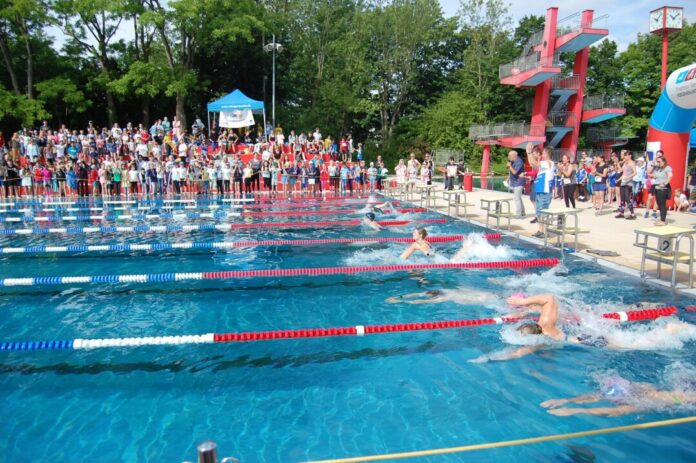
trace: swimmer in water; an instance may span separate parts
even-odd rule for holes
[[[370,212],[367,212],[364,217],[363,222],[364,224],[377,231],[381,231],[383,228],[380,224],[375,221],[376,217],[374,213]]]
[[[469,289],[463,289],[459,290],[431,290],[423,292],[411,293],[400,296],[396,296],[386,299],[387,303],[397,304],[401,303],[416,304],[429,304],[440,303],[449,301],[461,304],[474,304],[478,303],[483,304],[489,303],[497,299],[494,294],[487,292],[480,292]]]
[[[427,233],[426,228],[419,227],[414,230],[413,235],[414,242],[407,247],[400,256],[401,259],[406,260],[411,256],[414,252],[419,251],[428,256],[434,255],[434,251],[432,247],[428,241],[426,241]]]
[[[376,204],[368,204],[368,208],[373,212],[376,212],[382,214],[392,214],[396,212],[393,206],[390,202],[384,202],[386,203]]]
[[[589,394],[563,399],[553,399],[542,402],[541,406],[547,409],[548,413],[558,416],[567,416],[581,414],[604,416],[618,416],[650,410],[670,408],[677,406],[691,406],[696,405],[696,390],[661,390],[648,383],[635,383],[627,380],[617,375],[613,375],[602,381],[599,393]],[[607,401],[613,405],[601,407],[560,407],[567,404],[587,404]]]
[[[526,335],[543,335],[555,341],[594,347],[604,347],[614,349],[639,350],[649,350],[659,348],[656,339],[665,338],[661,334],[677,338],[696,339],[696,326],[677,320],[671,320],[662,327],[657,327],[641,336],[622,336],[618,333],[608,333],[604,336],[595,336],[588,334],[583,334],[576,336],[571,336],[561,330],[558,326],[558,301],[553,294],[542,294],[528,297],[512,296],[507,299],[507,303],[513,307],[522,308],[522,311],[506,315],[511,318],[521,317],[533,313],[540,313],[538,322],[528,322],[518,326],[517,331]],[[550,346],[540,343],[518,348],[512,351],[505,351],[481,356],[471,362],[479,363],[491,360],[496,360],[500,361],[523,357]]]

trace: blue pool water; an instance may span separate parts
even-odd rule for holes
[[[0,353],[0,453],[3,461],[193,461],[196,444],[209,438],[217,441],[221,456],[232,455],[244,462],[291,462],[482,443],[685,416],[694,411],[681,407],[614,418],[585,416],[555,417],[538,405],[545,400],[595,392],[593,376],[607,372],[666,387],[670,370],[694,370],[696,346],[692,340],[663,339],[658,351],[624,351],[566,346],[507,362],[469,363],[474,358],[500,350],[508,339],[498,325],[466,329],[367,336],[233,344],[168,346],[72,351]],[[434,289],[494,293],[503,298],[520,289],[529,292],[554,291],[575,308],[598,312],[617,310],[628,304],[647,302],[685,306],[695,301],[569,257],[570,276],[563,278],[546,269],[418,272],[158,284],[3,288],[0,303],[0,341],[169,335],[357,325],[490,317],[506,309],[499,299],[483,305],[477,300],[421,304],[388,303],[387,298]],[[397,262],[403,244],[373,246],[259,247],[208,253],[182,252],[111,255],[85,254],[73,257],[0,257],[0,277],[112,274],[316,267]],[[654,461],[687,462],[696,460],[695,425],[686,425],[562,442],[421,459],[430,462],[493,462]],[[354,237],[370,233],[361,228],[307,229],[216,233],[3,237],[0,246],[52,244]],[[506,238],[493,258],[519,259],[557,256],[552,252]],[[434,235],[485,231],[458,220],[427,226]],[[380,236],[409,236],[412,226],[386,229]],[[460,243],[437,244],[443,259],[454,254]],[[696,324],[694,313],[680,312],[680,319]],[[413,218],[439,218],[438,214],[408,214]],[[310,220],[346,220],[334,216],[306,218]],[[623,327],[629,334],[650,325]],[[192,220],[185,223],[213,223],[209,220]]]

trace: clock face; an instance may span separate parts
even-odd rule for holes
[[[666,8],[666,27],[670,29],[682,29],[683,25],[683,10],[680,8]]]
[[[652,32],[663,29],[664,27],[664,15],[665,9],[659,9],[651,12],[650,15],[650,24],[649,31]]]

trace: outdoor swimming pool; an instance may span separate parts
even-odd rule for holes
[[[243,462],[293,462],[480,443],[590,429],[687,415],[691,410],[681,407],[614,418],[585,416],[559,417],[548,414],[539,402],[596,391],[593,376],[616,372],[629,379],[665,386],[677,370],[693,374],[696,345],[692,339],[657,338],[661,348],[655,351],[616,351],[567,345],[508,362],[470,363],[472,359],[501,349],[510,338],[509,330],[496,325],[449,330],[246,343],[43,351],[0,352],[0,430],[3,461],[179,461],[195,459],[195,446],[204,439],[216,440],[221,456],[235,456]],[[501,299],[519,290],[531,293],[553,291],[578,310],[613,311],[638,302],[684,306],[696,302],[578,259],[566,259],[570,274],[565,278],[546,268],[523,270],[440,270],[329,276],[133,284],[126,283],[0,288],[0,341],[149,336],[345,326],[492,317],[509,310]],[[371,245],[263,246],[208,252],[136,252],[117,254],[82,253],[76,256],[0,256],[0,278],[324,267],[397,263],[403,243]],[[695,461],[696,453],[693,424],[562,442],[421,459],[428,462],[569,461]],[[360,227],[302,228],[156,234],[56,235],[2,236],[0,246],[19,246],[118,243],[329,238],[376,236]],[[505,238],[497,249],[482,243],[475,250],[474,259],[499,260],[557,257],[557,253]],[[418,291],[463,289],[472,293],[471,301],[416,304],[389,303],[387,299]],[[426,225],[432,236],[486,231],[460,220]],[[347,211],[345,215],[292,218],[309,221],[346,220],[361,205],[319,206]],[[413,225],[387,228],[377,236],[410,236]],[[443,261],[454,254],[460,242],[436,244]],[[208,219],[151,221],[147,224],[220,223]],[[437,213],[398,214],[399,219],[443,218]],[[289,221],[283,217],[232,219],[221,222]],[[638,337],[647,322],[619,328]],[[500,298],[477,303],[479,293],[496,293]],[[696,314],[680,311],[678,318],[696,324]],[[281,202],[271,210],[287,210],[292,205]]]

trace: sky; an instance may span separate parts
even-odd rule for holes
[[[524,16],[531,14],[544,16],[548,7],[559,6],[558,20],[587,9],[595,10],[595,17],[609,14],[608,23],[609,37],[617,43],[620,52],[625,50],[631,42],[635,42],[637,33],[648,33],[650,11],[665,6],[684,7],[684,18],[690,23],[696,22],[696,0],[667,0],[663,2],[650,0],[502,0],[508,3],[514,25]],[[439,0],[445,15],[449,17],[458,14],[460,0]]]

